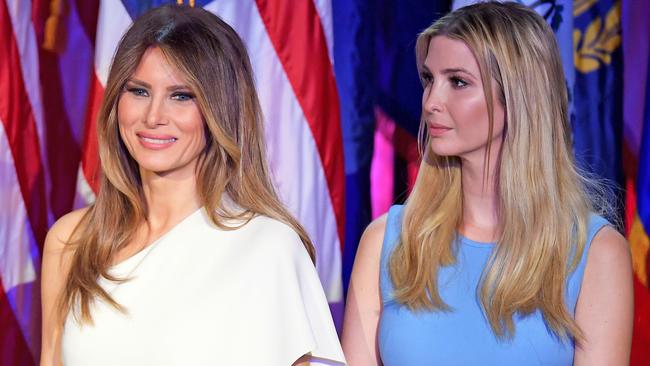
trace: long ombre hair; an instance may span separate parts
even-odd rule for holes
[[[588,216],[595,208],[589,193],[594,185],[578,171],[574,162],[568,113],[567,93],[560,55],[553,32],[543,18],[527,7],[513,3],[481,3],[459,9],[441,18],[419,35],[416,45],[417,68],[422,69],[432,37],[441,36],[464,42],[474,54],[479,66],[488,111],[490,136],[493,128],[493,81],[496,81],[497,99],[506,111],[506,128],[498,162],[484,161],[495,170],[500,232],[496,246],[484,270],[477,294],[489,324],[497,338],[511,338],[515,331],[513,316],[530,314],[539,310],[550,329],[559,337],[582,340],[582,333],[565,305],[566,280],[576,267],[585,247]],[[400,242],[391,256],[389,267],[396,291],[396,300],[414,310],[453,311],[440,296],[438,285],[439,268],[454,264],[457,230],[463,219],[461,163],[458,157],[435,156],[430,147],[430,139],[421,126],[420,141],[423,158],[414,188],[405,206]]]
[[[241,226],[257,215],[265,215],[289,225],[300,237],[313,261],[315,256],[314,248],[305,230],[282,205],[272,185],[266,161],[261,111],[253,79],[252,68],[244,45],[234,30],[215,15],[201,9],[182,6],[164,6],[151,10],[136,20],[120,42],[109,75],[97,123],[100,161],[103,173],[97,198],[78,224],[69,242],[74,251],[71,267],[59,304],[61,319],[71,310],[84,321],[92,322],[90,307],[93,300],[101,299],[120,309],[120,305],[96,283],[99,277],[121,281],[107,273],[114,255],[132,240],[137,229],[147,220],[148,210],[137,163],[130,155],[118,131],[118,101],[126,82],[135,71],[145,50],[157,46],[169,61],[183,73],[191,89],[194,93],[205,123],[206,146],[199,159],[196,169],[197,190],[200,200],[211,220],[218,228],[229,230]]]

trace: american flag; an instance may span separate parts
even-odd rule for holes
[[[54,220],[72,209],[86,205],[93,200],[98,165],[94,124],[113,53],[120,37],[136,16],[155,6],[172,3],[201,6],[217,14],[234,27],[248,46],[267,127],[268,148],[274,179],[284,201],[309,232],[317,247],[319,273],[335,315],[340,314],[343,291],[354,259],[356,244],[370,218],[384,212],[395,201],[402,200],[417,173],[418,156],[415,148],[421,92],[412,49],[417,33],[446,11],[475,0],[213,0],[0,0],[0,287],[0,366],[37,365],[40,341],[39,269],[43,238]],[[614,80],[625,79],[623,87],[581,88],[594,95],[603,90],[623,91],[624,116],[613,121],[624,128],[621,139],[604,138],[601,144],[582,146],[606,157],[605,169],[625,169],[627,236],[632,248],[635,273],[635,327],[632,366],[650,363],[650,186],[650,137],[649,2],[632,0],[517,0],[534,7],[552,24],[556,23],[569,85],[581,82],[574,63],[573,31],[585,32],[597,18],[605,19],[611,12],[620,21],[624,74],[619,63]],[[577,129],[577,133],[602,134],[603,128]],[[623,149],[623,163],[615,160]]]
[[[283,200],[309,233],[317,248],[317,269],[331,305],[341,304],[343,296],[341,277],[341,252],[344,224],[344,170],[338,94],[334,78],[333,57],[332,7],[330,0],[220,0],[216,1],[56,0],[0,0],[0,208],[0,365],[38,365],[40,346],[40,318],[39,281],[42,246],[48,228],[57,218],[73,209],[91,203],[97,188],[98,161],[95,121],[112,58],[121,37],[136,17],[152,7],[172,3],[201,7],[218,15],[238,32],[249,50],[265,120],[269,160],[275,184]]]

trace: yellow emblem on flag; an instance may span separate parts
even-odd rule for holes
[[[586,73],[593,71],[599,68],[601,64],[611,64],[611,55],[621,44],[620,2],[616,2],[606,15],[604,26],[603,26],[601,17],[596,17],[589,25],[583,35],[580,29],[574,29],[573,35],[574,53],[574,63],[576,68],[579,72]]]
[[[636,215],[630,231],[628,240],[629,240],[631,248],[632,262],[634,272],[639,280],[644,286],[648,287],[648,269],[646,263],[646,259],[650,250],[650,239],[644,229],[638,215]]]
[[[574,2],[573,11],[573,16],[576,17],[580,15],[596,4],[598,0],[577,0]]]

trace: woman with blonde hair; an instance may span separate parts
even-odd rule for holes
[[[103,176],[95,204],[62,217],[52,228],[46,239],[42,283],[43,329],[41,365],[270,365],[345,364],[326,299],[313,264],[314,248],[304,229],[284,208],[273,189],[265,160],[262,119],[247,50],[233,29],[216,16],[204,10],[182,6],[166,6],[152,10],[136,20],[120,42],[109,75],[97,126],[100,156]]]
[[[488,2],[461,8],[445,16],[421,33],[416,42],[417,65],[423,82],[422,121],[423,158],[415,186],[405,205],[395,207],[368,227],[360,242],[348,294],[342,346],[351,365],[625,365],[629,360],[633,306],[631,262],[626,240],[597,213],[598,186],[579,173],[572,155],[567,96],[560,57],[552,30],[538,14],[521,4]]]

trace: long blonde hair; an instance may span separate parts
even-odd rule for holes
[[[121,309],[120,305],[97,284],[98,277],[119,280],[107,273],[114,255],[132,240],[137,229],[147,218],[148,210],[137,163],[129,154],[118,132],[117,107],[126,82],[135,71],[144,52],[151,47],[159,47],[167,59],[184,74],[190,87],[194,93],[205,123],[206,146],[200,157],[196,171],[197,189],[200,200],[215,226],[228,230],[236,228],[231,222],[245,223],[256,215],[265,215],[285,223],[295,230],[313,261],[315,256],[314,248],[305,230],[282,205],[271,183],[266,161],[261,112],[254,84],[251,65],[244,45],[234,30],[215,15],[201,9],[184,6],[164,6],[150,11],[137,19],[120,41],[109,75],[97,124],[100,159],[103,173],[97,198],[75,229],[70,244],[74,251],[71,267],[59,304],[61,321],[70,310],[79,310],[82,321],[92,322],[90,305],[94,299],[101,299]],[[222,199],[226,196],[237,206],[237,211]]]
[[[487,319],[495,335],[500,338],[513,337],[515,330],[513,315],[527,315],[539,310],[551,330],[562,338],[582,339],[581,331],[565,306],[565,288],[567,278],[576,267],[585,246],[588,216],[595,209],[586,188],[592,183],[576,169],[572,152],[566,86],[560,57],[554,34],[543,18],[527,7],[513,3],[481,3],[459,9],[441,18],[419,35],[416,45],[417,68],[422,69],[431,37],[442,36],[464,42],[473,53],[479,65],[488,112],[490,136],[493,124],[493,95],[492,80],[496,81],[497,99],[506,111],[506,129],[499,160],[494,163],[500,227],[498,242],[484,270],[477,294]],[[454,265],[457,230],[463,219],[461,165],[458,158],[437,156],[430,149],[429,137],[420,128],[423,159],[414,188],[405,206],[400,242],[391,256],[389,267],[396,291],[395,298],[413,310],[453,311],[440,296],[437,279],[440,267]]]

